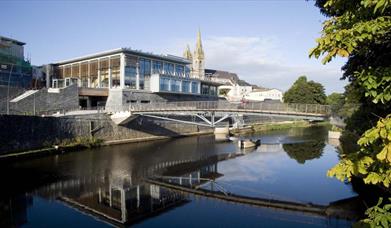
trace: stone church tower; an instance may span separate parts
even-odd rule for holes
[[[193,71],[193,77],[195,77],[200,79],[204,79],[205,77],[204,54],[204,53],[201,40],[201,33],[202,32],[198,31],[196,46],[194,53],[193,60],[193,67],[192,65]]]
[[[191,76],[195,78],[201,79],[205,79],[205,69],[204,60],[205,60],[203,48],[202,46],[201,35],[200,31],[199,30],[197,37],[196,47],[193,56],[192,54],[188,44],[186,49],[184,52],[183,57],[191,61],[192,62],[191,69]]]

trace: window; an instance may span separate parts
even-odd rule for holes
[[[184,66],[182,65],[175,65],[175,75],[181,77],[185,76],[184,75]]]
[[[125,69],[125,87],[131,88],[132,89],[136,89],[136,66],[126,66]]]
[[[218,95],[217,94],[216,86],[210,86],[209,95],[214,96]]]
[[[164,69],[164,74],[173,75],[174,75],[174,64],[170,63],[164,63],[163,68],[164,68],[163,71]]]
[[[163,63],[160,61],[152,61],[152,73],[154,74],[158,74],[162,73],[163,69]]]
[[[191,92],[195,94],[198,93],[199,93],[198,88],[199,84],[196,82],[191,82]]]
[[[139,60],[139,68],[140,66],[139,73],[140,73],[139,78],[139,89],[143,90],[145,86],[145,77],[151,75],[151,61],[147,59],[141,58]]]
[[[176,80],[172,79],[171,82],[171,91],[174,92],[180,92],[180,86],[181,82],[180,80]]]
[[[190,68],[187,64],[185,67],[185,77],[189,78],[190,76],[190,71],[191,73]]]
[[[190,82],[188,81],[182,81],[182,92],[185,93],[190,93]]]
[[[209,95],[209,86],[208,85],[204,85],[204,83],[201,87],[201,94],[204,95]]]
[[[160,91],[169,91],[169,86],[170,80],[167,78],[165,78],[161,77],[160,80]]]

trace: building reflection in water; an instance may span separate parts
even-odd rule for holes
[[[59,199],[67,205],[99,219],[107,221],[116,225],[125,224],[125,225],[132,224],[175,208],[190,202],[189,196],[185,194],[145,182],[148,177],[159,176],[175,176],[176,178],[170,181],[185,185],[196,186],[204,184],[210,179],[215,179],[221,176],[217,171],[217,162],[223,159],[227,156],[218,155],[201,160],[190,160],[162,162],[151,167],[137,174],[142,173],[144,175],[132,175],[131,171],[128,173],[112,171],[106,171],[104,175],[100,177],[89,177],[62,181],[48,185],[36,191],[38,195],[46,198]]]
[[[27,223],[27,211],[28,207],[32,205],[33,199],[32,201],[32,196],[27,194],[23,194],[18,196],[7,199],[6,200],[0,199],[0,227],[19,227]]]

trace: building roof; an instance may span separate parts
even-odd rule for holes
[[[11,42],[18,45],[22,46],[26,44],[26,43],[10,38],[2,36],[0,36],[0,40],[2,41]]]
[[[210,69],[205,69],[205,74],[209,74],[213,77],[214,77],[220,78],[233,80],[238,82],[239,78],[236,73],[233,73],[225,71]]]
[[[190,64],[190,61],[187,60],[181,57],[172,55],[163,55],[155,54],[147,52],[144,52],[140,50],[134,50],[130,48],[116,48],[118,49],[114,49],[97,53],[92,54],[71,59],[56,62],[53,64],[61,65],[76,62],[80,62],[80,61],[102,57],[110,55],[118,54],[122,53],[135,55],[150,58],[156,59],[173,62],[183,64]]]
[[[267,91],[276,90],[282,92],[280,90],[273,88],[258,88],[256,89],[255,89],[251,92],[263,92]]]

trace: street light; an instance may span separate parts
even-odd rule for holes
[[[10,109],[9,104],[9,98],[10,82],[11,76],[13,69],[14,64],[11,64],[11,69],[9,75],[8,81],[7,92],[7,115],[9,115],[9,110],[10,112],[9,107]]]

